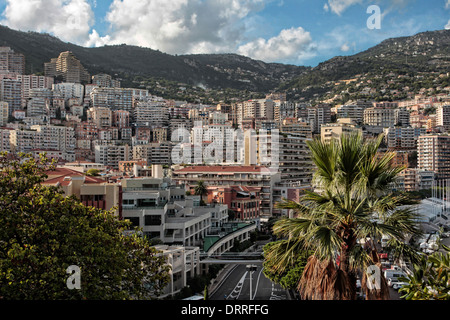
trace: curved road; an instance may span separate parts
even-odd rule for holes
[[[252,263],[256,266],[256,271],[248,271],[246,265],[237,265],[233,266],[228,274],[222,281],[222,282],[212,295],[210,296],[210,300],[242,300],[246,301],[253,300],[287,300],[287,291],[280,286],[272,283],[262,272],[262,263],[256,264]],[[252,285],[252,289],[250,289],[250,281]],[[250,297],[250,291],[252,294],[252,300]]]

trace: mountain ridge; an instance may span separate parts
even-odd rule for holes
[[[148,48],[128,45],[108,45],[101,47],[87,48],[70,43],[64,42],[53,36],[43,33],[17,31],[4,26],[0,26],[0,45],[10,47],[16,51],[25,54],[27,63],[27,72],[31,73],[42,72],[45,63],[58,56],[60,52],[71,51],[92,74],[104,72],[111,74],[160,78],[183,83],[217,89],[227,87],[240,90],[261,91],[270,91],[279,85],[279,80],[283,75],[288,81],[309,68],[299,66],[267,63],[234,54],[206,55],[172,55]],[[223,61],[228,61],[227,65],[223,67],[217,65],[217,58]]]
[[[62,51],[72,51],[92,75],[104,72],[123,79],[123,85],[133,85],[143,83],[154,83],[155,79],[162,79],[174,82],[174,87],[185,84],[189,86],[220,91],[231,89],[235,92],[255,92],[261,94],[277,91],[288,92],[288,98],[309,100],[322,97],[329,91],[334,82],[352,78],[361,74],[368,74],[378,77],[389,71],[394,71],[400,74],[429,73],[450,70],[450,30],[425,31],[414,35],[387,39],[368,49],[353,55],[333,57],[313,67],[300,66],[278,63],[268,63],[232,53],[224,54],[196,54],[172,55],[148,48],[123,44],[89,48],[62,41],[55,37],[44,33],[17,31],[0,25],[0,46],[7,46],[26,55],[28,73],[43,72],[43,64],[58,56]]]

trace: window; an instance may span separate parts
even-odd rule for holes
[[[139,227],[140,225],[140,221],[139,217],[129,217],[125,219],[128,220],[132,223],[133,227]]]
[[[145,218],[145,225],[148,226],[152,226],[161,225],[161,216],[159,215],[146,215]]]

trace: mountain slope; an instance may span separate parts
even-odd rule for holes
[[[450,70],[450,30],[439,30],[420,33],[414,36],[388,39],[373,47],[363,52],[350,56],[338,56],[322,63],[301,75],[293,80],[282,85],[280,89],[290,92],[301,92],[306,98],[312,98],[315,94],[322,95],[330,89],[329,84],[340,80],[351,79],[359,75],[368,74],[375,76],[381,76],[386,73],[392,71],[402,74],[409,74],[443,72]]]
[[[0,46],[9,46],[16,51],[25,54],[27,63],[27,72],[31,73],[42,72],[44,64],[64,51],[72,51],[75,55],[92,74],[103,72],[113,75],[117,74],[128,79],[138,76],[150,78],[162,78],[168,80],[217,89],[226,88],[264,92],[272,90],[280,85],[280,79],[291,80],[307,68],[288,65],[276,64],[270,64],[233,54],[213,55],[196,55],[174,56],[152,49],[126,45],[107,46],[95,48],[87,48],[64,42],[50,35],[33,32],[19,32],[0,25]]]

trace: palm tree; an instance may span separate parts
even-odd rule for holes
[[[356,290],[357,274],[363,270],[361,282],[366,294],[366,299],[388,299],[389,291],[384,277],[380,275],[380,284],[376,290],[369,290],[368,276],[365,272],[369,266],[377,265],[381,271],[381,265],[374,240],[384,235],[390,236],[389,243],[399,255],[411,255],[414,259],[414,251],[405,243],[407,236],[420,233],[416,220],[417,216],[409,207],[400,209],[399,206],[412,203],[404,194],[390,194],[389,188],[404,167],[391,167],[392,153],[387,153],[382,156],[376,155],[383,137],[365,140],[361,133],[344,134],[341,139],[324,142],[319,139],[307,142],[316,168],[313,179],[315,191],[308,191],[296,202],[285,199],[276,205],[279,209],[291,209],[295,214],[294,218],[284,218],[275,223],[273,230],[275,235],[288,240],[273,248],[264,258],[276,260],[276,267],[280,272],[287,265],[291,265],[293,260],[301,251],[310,250],[314,253],[309,258],[298,287],[300,294],[304,299],[315,300],[356,300]]]
[[[204,181],[200,180],[199,182],[198,180],[196,187],[195,185],[194,194],[196,195],[200,195],[200,203],[204,203],[203,200],[203,195],[207,194],[207,187]]]

